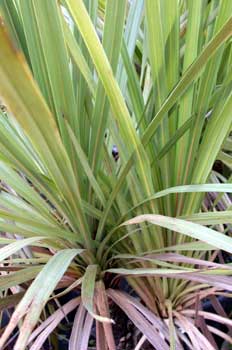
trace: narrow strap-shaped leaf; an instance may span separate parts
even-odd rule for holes
[[[30,63],[30,60],[28,50],[26,43],[25,33],[23,28],[21,15],[18,9],[17,3],[13,2],[15,1],[2,0],[0,3],[0,10],[1,14],[6,22],[8,27],[9,28],[13,38],[15,39],[18,45],[23,51],[25,56],[27,57],[28,63]]]
[[[193,223],[185,221],[180,219],[172,218],[160,215],[152,215],[141,215],[134,218],[125,222],[121,226],[133,224],[138,224],[142,223],[146,221],[153,224],[166,228],[175,232],[179,232],[180,233],[202,241],[212,245],[217,248],[232,253],[232,238],[222,234],[216,231],[198,224]]]
[[[210,212],[198,213],[187,216],[184,216],[180,217],[181,219],[190,221],[203,225],[214,225],[221,224],[232,223],[232,210],[228,210],[224,211],[220,211]]]
[[[24,291],[22,292],[16,293],[9,295],[5,297],[2,297],[0,301],[0,310],[3,311],[5,309],[11,308],[16,306],[22,298],[25,292]]]
[[[202,129],[204,125],[204,116],[210,108],[210,100],[212,92],[217,80],[219,68],[222,63],[223,53],[223,45],[222,49],[217,51],[208,63],[201,77],[199,87],[198,94],[196,102],[195,117],[193,120],[190,132],[192,136],[189,140],[188,152],[187,159],[188,164],[190,165],[185,173],[185,182],[191,170],[195,168],[195,163],[194,161],[197,157],[196,152],[198,152],[199,144],[201,136]],[[219,12],[215,22],[214,29],[214,34],[217,34],[222,28],[228,19],[231,18],[232,4],[230,1],[222,1],[219,5]],[[227,64],[230,68],[231,63]],[[231,74],[231,71],[228,75],[228,78]],[[228,58],[231,62],[230,56]]]
[[[54,116],[56,117],[62,133],[63,129],[64,118],[65,117],[74,128],[76,115],[75,114],[76,109],[73,86],[71,80],[71,74],[69,68],[69,61],[62,28],[61,16],[57,2],[45,0],[43,2],[31,0],[28,4],[27,0],[19,0],[29,53],[35,78],[39,85]],[[52,13],[52,21],[50,17]],[[65,138],[63,143],[66,143]]]
[[[196,59],[193,63],[186,71],[176,86],[162,105],[160,109],[156,114],[145,132],[142,139],[144,145],[147,145],[156,130],[162,119],[163,115],[169,111],[179,97],[181,97],[186,90],[191,85],[205,65],[213,55],[223,44],[232,34],[232,18],[230,17],[220,30],[204,49],[200,55]]]
[[[135,49],[136,43],[138,36],[140,25],[141,19],[142,21],[142,17],[144,6],[144,0],[139,0],[141,1],[136,1],[130,2],[130,6],[126,20],[125,30],[124,35],[124,39],[126,47],[127,47],[129,58],[132,59]],[[125,93],[126,89],[127,81],[129,78],[125,71],[123,64],[121,59],[119,62],[117,73],[117,80],[118,78],[120,88],[123,94]]]
[[[184,58],[183,67],[183,73],[188,68],[197,57],[200,44],[199,42],[200,32],[202,25],[202,18],[201,14],[204,8],[204,2],[200,0],[197,0],[189,2],[188,25],[187,24],[186,42]],[[187,149],[189,138],[189,133],[187,132],[181,140],[177,144],[177,153],[176,151],[177,158],[175,163],[176,165],[176,183],[178,184],[183,183],[183,174],[186,168],[186,160],[187,154],[181,150]],[[183,96],[180,101],[180,109],[178,115],[178,127],[180,127],[188,120],[192,113],[194,93],[194,85],[192,85]],[[191,34],[194,33],[194,36]]]
[[[122,44],[121,53],[123,61],[126,71],[128,80],[127,82],[129,95],[133,106],[133,110],[136,118],[137,123],[144,131],[145,127],[145,119],[143,115],[145,107],[144,104],[142,93],[142,91],[140,87],[139,81],[134,65],[129,56],[128,50],[126,46],[125,40],[123,40]]]
[[[114,322],[110,319],[96,314],[95,310],[94,309],[94,303],[95,285],[98,272],[98,265],[89,265],[86,269],[85,273],[83,277],[81,295],[82,297],[82,301],[84,306],[93,317],[97,320],[103,322]]]
[[[63,27],[65,39],[66,42],[72,58],[73,60],[84,77],[92,94],[95,95],[95,83],[93,77],[89,68],[86,62],[80,47],[75,39],[73,34],[72,34],[71,30],[68,25],[62,17],[62,19]]]
[[[23,298],[18,305],[13,314],[11,319],[4,332],[0,340],[0,349],[2,347],[8,337],[14,329],[21,318],[26,314],[23,324],[20,330],[20,333],[14,348],[16,350],[24,350],[26,347],[27,341],[34,327],[38,321],[40,314],[50,295],[65,272],[73,258],[78,254],[82,253],[83,250],[73,249],[67,249],[61,251],[54,255],[41,271],[28,289]]]
[[[176,145],[177,141],[187,132],[191,125],[191,123],[193,118],[191,117],[179,128],[176,131],[172,138],[170,138],[168,142],[165,145],[159,152],[157,156],[158,159],[161,159],[165,154],[169,152],[172,147]],[[155,163],[156,159],[155,159],[153,163]]]
[[[185,279],[191,281],[199,282],[208,285],[216,286],[217,288],[232,291],[231,276],[220,276],[220,274],[217,275],[218,271],[214,269],[215,276],[208,272],[192,271],[187,272],[183,270],[167,269],[138,268],[134,269],[114,268],[106,270],[108,272],[118,274],[126,276],[135,276],[139,277],[146,276],[160,276],[170,278],[181,279]],[[228,274],[227,270],[224,270],[223,273]]]
[[[167,195],[177,193],[200,193],[209,192],[228,193],[232,193],[232,184],[227,183],[229,184],[207,184],[191,185],[187,185],[171,187],[162,191],[160,191],[154,194],[154,195],[139,203],[128,211],[128,212],[123,215],[123,217],[127,216],[130,212],[131,213],[137,208],[147,203],[147,201],[148,201],[160,198]]]
[[[108,290],[108,294],[111,299],[124,311],[140,331],[144,334],[145,334],[150,343],[154,346],[155,349],[160,350],[168,350],[168,344],[166,343],[162,333],[157,331],[157,327],[156,323],[152,324],[148,320],[144,315],[139,312],[133,304],[129,302],[127,297],[122,293],[117,291],[112,290]]]
[[[15,171],[11,169],[12,168],[5,163],[7,162],[0,161],[0,178],[4,181],[16,191],[18,195],[25,199],[34,206],[39,213],[50,221],[53,221],[48,208],[49,208],[47,204],[35,190],[21,177]],[[11,199],[10,197],[3,193],[0,196],[2,196],[7,208],[7,204]],[[20,202],[20,198],[15,198],[15,202]],[[23,202],[22,205],[23,208]]]
[[[78,242],[83,244],[83,243],[79,237],[74,233],[70,231],[65,230],[54,227],[44,225],[40,224],[26,225],[25,222],[23,224],[18,221],[17,224],[8,223],[1,220],[0,221],[0,229],[3,231],[12,233],[17,234],[15,233],[20,234],[26,237],[37,236],[37,235],[46,237],[47,238],[53,239],[57,238],[64,239],[64,238],[73,242]],[[15,217],[11,216],[11,220]]]
[[[84,5],[82,1],[66,0],[67,5],[84,39],[97,70],[110,102],[113,113],[119,124],[121,134],[130,151],[136,149],[140,144],[140,140],[133,126],[130,115],[119,87],[114,77],[113,72],[106,55],[102,47],[98,37]],[[145,170],[146,161],[146,157],[143,152],[143,159],[141,158],[142,154],[141,148],[139,153],[136,152],[141,173],[141,176],[146,186],[147,190],[151,184],[148,179],[149,171],[147,166]]]
[[[165,60],[165,44],[162,21],[161,18],[161,10],[165,3],[161,0],[145,0],[145,16],[147,27],[147,42],[149,55],[149,59],[151,68],[151,74],[153,85],[153,89],[156,96],[156,109],[159,109],[162,104],[165,100],[167,96],[167,78]],[[169,139],[168,115],[164,114],[157,134],[158,144],[161,149],[168,141]],[[171,173],[169,169],[170,165],[169,154],[167,154],[164,158],[159,161],[162,163],[163,172],[163,176],[160,178],[164,188],[170,185],[170,177]],[[168,212],[170,212],[170,207],[169,198],[165,199]]]
[[[156,114],[144,133],[142,138],[142,142],[144,146],[148,145],[151,139],[158,127],[163,117],[171,108],[182,95],[191,84],[198,75],[210,58],[232,34],[232,18],[230,18],[216,35],[205,48],[200,55],[189,68],[184,74],[177,85],[170,94],[163,104],[160,109]],[[122,187],[127,176],[131,168],[134,163],[134,151],[128,161],[122,169],[113,190],[108,200],[104,213],[102,217],[102,226],[106,219],[111,207],[117,195]]]
[[[231,92],[220,112],[217,107],[205,131],[203,139],[199,148],[199,155],[197,160],[195,163],[195,167],[193,172],[192,179],[193,183],[200,183],[206,181],[213,166],[214,160],[215,162],[215,157],[219,152],[224,140],[228,134],[231,128],[232,122],[231,124],[232,94]],[[184,213],[188,213],[193,212],[199,200],[199,196],[195,193],[191,197],[186,203]],[[208,149],[211,149],[209,154]]]
[[[26,246],[34,245],[32,244],[35,242],[37,242],[45,238],[43,237],[31,237],[33,238],[28,238],[20,240],[17,241],[17,242],[9,244],[4,247],[0,249],[0,261],[1,261],[7,258]]]
[[[159,109],[166,97],[167,91],[167,78],[165,70],[165,65],[164,36],[162,22],[161,10],[162,4],[162,0],[145,0],[145,6],[146,14],[145,16],[147,25],[148,43],[149,58],[151,67],[153,82],[155,86],[157,98],[157,105]]]
[[[80,304],[82,298],[78,297],[71,300],[67,303],[63,305],[62,306],[62,307],[58,309],[44,321],[35,329],[28,340],[28,344],[29,344],[40,334],[46,329],[46,327],[53,323],[53,322],[57,320],[58,322],[64,318],[68,312],[72,311],[75,308]]]
[[[103,205],[105,205],[105,197],[96,179],[88,162],[88,160],[78,141],[74,133],[68,124],[68,131],[77,155],[87,177],[90,184]]]
[[[42,266],[34,266],[22,269],[18,271],[0,277],[0,291],[5,291],[9,288],[16,286],[31,280],[35,278],[38,274],[42,268],[44,266],[40,265]]]
[[[152,191],[153,185],[151,177],[150,166],[149,167],[147,156],[141,144],[139,136],[134,127],[127,107],[119,87],[114,76],[112,69],[88,14],[82,1],[66,0],[66,4],[80,31],[88,49],[100,78],[107,94],[114,116],[117,120],[121,135],[123,140],[130,152],[135,150],[138,167],[137,165],[139,179],[143,184],[143,189],[142,196],[149,195]],[[103,234],[103,230],[105,222],[106,216],[105,214],[104,217],[99,223],[96,237],[100,240]],[[153,204],[151,203],[152,210],[155,211]]]
[[[126,1],[122,0],[123,1],[107,1],[104,25],[103,40],[103,47],[108,59],[114,74],[115,74],[119,58],[119,57],[124,26],[124,21],[126,6]],[[108,123],[109,113],[109,103],[107,99],[107,95],[102,84],[101,80],[99,80],[97,90],[95,104],[93,113],[92,132],[90,148],[90,156],[91,166],[94,173],[97,173],[100,165],[100,161],[102,157],[104,138],[104,134]]]
[[[80,297],[76,297],[78,298],[74,298],[60,308],[44,321],[42,323],[39,327],[35,329],[32,334],[28,341],[29,345],[33,339],[36,335],[38,335],[32,346],[31,345],[30,350],[40,350],[42,347],[44,343],[49,336],[52,333],[62,320],[62,319],[66,317],[68,313],[72,311],[79,305],[80,301]]]
[[[29,137],[32,143],[44,162],[59,191],[61,196],[67,200],[66,205],[70,206],[76,215],[75,222],[73,218],[73,224],[78,226],[86,241],[86,245],[90,248],[90,235],[87,223],[81,206],[80,195],[70,160],[68,157],[60,138],[56,125],[52,116],[39,91],[37,86],[32,77],[28,67],[22,55],[17,49],[8,36],[2,23],[1,22],[0,33],[1,50],[0,53],[0,78],[2,82],[0,92],[11,111]]]
[[[84,307],[82,303],[79,306],[74,319],[72,330],[69,342],[69,350],[71,350],[80,349],[81,347],[82,336],[84,319],[85,319],[87,311]]]
[[[101,316],[105,317],[110,318],[110,312],[108,300],[106,293],[105,287],[103,281],[98,281],[96,284],[96,300],[97,308]],[[112,328],[112,324],[107,323],[103,321],[103,327],[105,335],[106,340],[109,350],[116,350],[115,340],[114,337]]]

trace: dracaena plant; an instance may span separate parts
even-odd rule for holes
[[[76,313],[69,342],[69,349],[87,349],[92,326],[96,321],[96,346],[98,350],[116,349],[110,311],[111,300],[122,308],[142,334],[137,349],[147,340],[158,350],[175,349],[215,349],[214,333],[231,343],[230,335],[206,324],[207,318],[232,326],[232,321],[227,318],[217,297],[232,291],[231,273],[232,265],[224,263],[221,251],[232,253],[232,240],[229,236],[232,217],[230,194],[232,190],[230,174],[231,163],[232,65],[231,37],[232,33],[232,1],[178,0],[100,0],[0,0],[0,95],[3,107],[0,118],[0,168],[1,190],[0,194],[1,264],[0,290],[2,294],[1,309],[10,309],[11,317],[0,338],[0,348],[29,349],[43,349],[43,344],[52,334],[62,320],[72,311]],[[123,276],[140,299],[115,288],[114,279]],[[80,290],[80,295],[61,306],[58,298],[72,290]],[[211,297],[216,312],[201,311],[201,300]]]

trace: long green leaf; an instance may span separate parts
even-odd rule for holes
[[[170,94],[154,117],[152,121],[145,132],[142,139],[145,146],[148,143],[156,130],[165,113],[167,113],[177,100],[181,96],[182,96],[187,89],[193,82],[199,74],[205,65],[213,55],[223,44],[232,34],[232,18],[229,18],[227,22],[223,26],[221,29],[204,49],[189,68],[188,68],[179,81],[177,85]]]
[[[34,242],[37,242],[45,238],[43,237],[33,237],[31,238],[23,239],[11,244],[9,244],[4,247],[0,249],[0,261],[1,261],[7,258],[15,253],[19,250],[27,246],[33,245]]]
[[[148,222],[154,224],[182,234],[202,241],[211,245],[215,246],[215,248],[221,249],[226,251],[232,253],[232,238],[222,234],[216,231],[206,227],[179,219],[167,217],[160,215],[152,215],[141,215],[125,222],[120,226],[124,226],[134,224],[140,224],[144,222]]]
[[[8,36],[3,25],[1,23],[0,34],[1,49],[0,56],[1,63],[0,70],[0,76],[2,83],[0,92],[12,112],[26,132],[46,165],[60,192],[61,196],[65,197],[71,207],[78,218],[74,223],[79,226],[80,230],[85,238],[87,247],[90,244],[88,228],[81,206],[80,196],[70,161],[66,153],[57,130],[54,120],[40,93],[22,56]],[[43,122],[46,118],[46,123]]]
[[[0,340],[0,348],[2,347],[8,337],[14,329],[21,318],[26,315],[22,326],[20,330],[20,334],[14,347],[15,350],[24,350],[26,347],[27,341],[34,327],[38,321],[40,314],[50,295],[65,272],[74,257],[82,252],[82,250],[74,249],[68,249],[59,252],[51,258],[49,262],[45,266],[38,275],[29,288],[15,310],[12,317],[3,334]]]
[[[101,316],[97,315],[95,311],[94,310],[94,299],[95,285],[98,271],[99,267],[96,265],[89,265],[87,268],[83,277],[82,288],[81,294],[82,298],[83,305],[94,318],[99,321],[104,322],[112,323],[113,322],[111,319]]]

